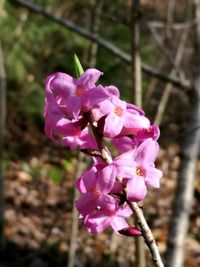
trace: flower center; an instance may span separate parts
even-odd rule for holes
[[[81,96],[83,94],[84,90],[82,87],[78,86],[76,89],[76,94],[75,92],[76,96]]]
[[[99,190],[97,188],[93,188],[92,191],[93,195],[97,197],[101,194]]]
[[[116,107],[115,110],[115,112],[114,112],[117,116],[121,116],[123,111],[120,107]]]
[[[144,174],[144,170],[141,168],[136,168],[136,174],[139,176],[143,176]]]

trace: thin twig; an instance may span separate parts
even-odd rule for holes
[[[142,80],[141,67],[140,46],[140,31],[141,9],[141,5],[140,0],[132,0],[130,9],[131,11],[131,35],[132,57],[132,62],[131,67],[132,65],[131,74],[132,81],[134,96],[134,101],[136,106],[142,107]],[[135,244],[136,266],[139,267],[146,267],[145,252],[144,241],[142,237],[138,236],[135,240]],[[136,218],[135,221],[135,226],[138,227],[138,224]]]
[[[171,30],[170,26],[173,24],[174,16],[176,1],[177,0],[169,0],[168,2],[167,15],[167,19],[166,26],[165,31],[166,29],[166,36],[168,40],[171,36]]]
[[[164,267],[164,265],[160,256],[159,250],[155,240],[151,231],[147,223],[142,211],[135,202],[131,202],[127,200],[128,205],[129,205],[137,219],[138,225],[140,226],[142,233],[143,236],[147,245],[149,248],[152,255],[153,261],[154,261],[156,266],[159,267]]]
[[[131,3],[131,21],[132,19],[131,28],[131,37],[132,57],[131,66],[132,68],[131,75],[133,86],[134,96],[134,100],[135,104],[139,107],[142,107],[142,93],[141,88],[142,90],[141,81],[142,81],[141,76],[141,69],[140,48],[140,21],[141,13],[140,0],[132,0]]]
[[[172,70],[171,73],[171,75],[176,75],[177,73],[177,68],[179,69],[184,53],[189,33],[189,29],[185,30],[184,31],[181,35],[177,50],[174,62],[175,66]],[[161,123],[169,98],[173,88],[173,86],[169,83],[168,82],[163,93],[161,100],[160,100],[154,122],[159,126]],[[187,17],[189,17],[191,12],[187,10]]]
[[[75,206],[75,201],[73,205],[72,216],[72,225],[70,241],[69,253],[68,262],[68,267],[74,267],[75,265],[76,246],[77,242],[78,224],[78,214],[77,210]],[[83,161],[84,159],[84,154],[83,154],[79,151],[77,156],[76,167],[75,177],[73,178],[76,178],[80,176],[84,169],[85,165]],[[74,187],[74,196],[73,198],[74,200],[78,198],[78,192]]]
[[[170,25],[168,25],[169,28],[175,30],[182,30],[190,28],[193,28],[197,26],[200,22],[195,19],[194,20],[186,22],[178,23],[174,23]],[[150,27],[159,28],[161,29],[166,28],[167,23],[160,21],[152,21],[147,23]]]
[[[96,0],[95,6],[94,9],[92,16],[91,23],[91,31],[93,34],[98,36],[99,34],[100,27],[101,23],[101,17],[102,11],[104,4],[105,0]],[[97,43],[92,41],[90,45],[89,52],[89,61],[88,59],[89,65],[90,67],[94,67],[96,66],[97,54],[98,49],[98,45]]]
[[[138,206],[137,203],[126,200],[127,203],[133,211],[137,219],[137,221],[141,229],[143,237],[144,237],[145,241],[149,248],[154,262],[157,267],[164,267],[160,256],[159,251],[152,233],[141,210]],[[99,133],[97,127],[96,128],[93,124],[92,118],[88,112],[86,115],[92,129],[92,131],[97,142],[97,144],[103,160],[108,164],[108,165],[113,163],[112,159],[110,155],[110,153],[103,143],[102,137]]]
[[[56,16],[46,11],[40,6],[30,3],[24,0],[7,0],[12,4],[17,4],[26,8],[35,13],[42,15],[47,18],[77,33],[83,37],[95,42],[96,42],[114,55],[120,58],[124,61],[128,63],[132,62],[131,61],[131,56],[110,42],[98,36],[94,35],[89,31],[82,27],[77,25],[71,21],[58,16]],[[193,86],[191,82],[187,80],[182,80],[174,76],[174,77],[168,75],[154,68],[153,67],[143,63],[142,66],[142,70],[147,74],[155,77],[165,82],[171,82],[173,85],[184,88],[188,90],[194,89],[193,88]]]

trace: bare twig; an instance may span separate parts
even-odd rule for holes
[[[142,234],[144,238],[146,243],[149,248],[152,255],[153,261],[154,261],[156,266],[159,267],[164,267],[159,251],[152,233],[147,223],[142,211],[138,206],[137,203],[133,202],[127,201],[128,204],[134,213],[135,217],[136,216],[138,224],[140,227],[142,231]]]
[[[152,27],[148,24],[146,24],[147,27],[151,33],[153,38],[160,49],[164,54],[173,66],[176,67],[174,60],[170,52],[165,46],[159,34],[157,33],[156,28]]]
[[[69,253],[68,262],[68,267],[74,267],[75,265],[76,244],[77,242],[78,224],[78,214],[77,210],[75,206],[75,201],[73,205],[72,218],[72,225],[70,241]],[[76,167],[75,178],[79,177],[83,171],[85,166],[84,161],[83,163],[84,158],[84,154],[83,154],[80,152],[78,152],[76,164]],[[74,200],[78,198],[78,192],[74,187]]]
[[[152,233],[141,210],[138,206],[137,203],[126,200],[127,204],[129,205],[137,219],[138,224],[140,227],[145,241],[149,248],[154,262],[157,267],[164,267],[160,256],[159,251]],[[97,128],[93,125],[93,122],[91,117],[89,113],[86,114],[87,118],[88,122],[89,122],[92,129],[92,131],[97,142],[97,144],[103,160],[109,165],[113,162],[109,152],[108,151],[103,142],[102,137],[99,133]]]
[[[131,37],[132,56],[131,71],[132,81],[134,96],[134,101],[136,106],[142,107],[142,81],[141,68],[140,47],[140,27],[141,9],[141,5],[140,0],[131,0]],[[139,267],[144,267],[146,266],[145,255],[145,251],[143,237],[139,236],[135,239],[136,257],[136,266]],[[135,220],[135,224],[137,228],[138,225],[137,220]]]
[[[131,61],[131,56],[120,49],[116,46],[114,45],[110,42],[98,36],[94,35],[89,31],[77,25],[71,21],[58,16],[56,16],[46,11],[41,7],[37,5],[33,4],[30,3],[24,0],[7,0],[12,4],[16,3],[26,8],[27,8],[31,11],[38,14],[42,15],[47,18],[77,33],[83,37],[95,42],[96,42],[114,55],[120,58],[124,61],[128,63],[132,62]],[[169,76],[166,74],[154,68],[153,67],[143,63],[142,66],[142,70],[147,74],[155,77],[161,80],[167,82],[165,81],[170,82],[176,86],[184,88],[190,91],[193,87],[190,81],[186,80],[183,81],[176,77]]]
[[[167,83],[161,99],[159,102],[158,108],[157,111],[155,118],[155,124],[160,125],[162,120],[165,109],[171,93],[173,88],[173,86],[169,83]],[[171,72],[171,75],[176,75],[177,73],[177,68],[179,68],[184,53],[185,47],[187,40],[189,32],[190,31],[186,30],[181,34],[181,36],[177,50],[176,56],[174,62],[176,67],[173,68]]]
[[[91,28],[91,32],[95,35],[99,35],[100,26],[101,22],[101,16],[103,7],[105,0],[97,0],[95,5],[93,15],[92,13]],[[89,65],[90,67],[94,67],[96,66],[97,54],[98,49],[98,45],[97,43],[92,41],[90,46],[89,53]]]
[[[170,26],[173,24],[174,16],[176,1],[177,0],[169,0],[168,3],[167,16],[166,31],[166,37],[169,39],[171,36]]]
[[[141,69],[140,48],[140,21],[141,13],[140,0],[132,0],[131,3],[131,21],[132,19],[131,28],[131,40],[132,54],[132,58],[131,65],[132,69],[131,73],[133,86],[134,94],[134,100],[136,105],[140,107],[142,106],[141,77]]]
[[[169,28],[175,30],[182,30],[190,28],[193,28],[197,26],[200,22],[195,19],[194,20],[186,22],[178,23],[174,23],[170,25],[168,25]],[[159,21],[152,21],[147,23],[150,27],[163,29],[163,28],[165,29],[167,24],[165,22]]]
[[[178,46],[174,62],[175,67],[172,69],[171,74],[172,75],[177,75],[177,71],[178,71],[184,54],[185,48],[187,41],[189,33],[189,29],[185,29],[181,35]],[[165,109],[171,93],[173,88],[170,83],[167,83],[161,99],[158,106],[157,112],[155,118],[155,123],[158,125],[160,125],[162,120]],[[191,9],[191,5],[190,3],[186,11],[186,17],[188,20],[190,19],[192,10]],[[182,75],[184,74],[182,73],[181,73]]]

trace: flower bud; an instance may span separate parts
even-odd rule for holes
[[[140,230],[136,228],[132,227],[126,227],[128,228],[124,228],[118,231],[120,234],[127,236],[141,236],[142,234]]]

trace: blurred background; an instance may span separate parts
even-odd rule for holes
[[[57,71],[67,72],[73,76],[73,55],[77,54],[84,68],[95,67],[105,73],[100,79],[102,85],[114,85],[118,87],[122,98],[135,104],[133,78],[134,50],[133,29],[140,30],[140,56],[142,63],[141,105],[150,120],[160,126],[161,134],[159,141],[160,151],[157,165],[164,173],[159,190],[150,189],[143,208],[145,216],[153,232],[162,256],[168,259],[174,257],[183,261],[178,265],[169,260],[168,267],[200,267],[200,164],[199,160],[200,124],[200,24],[200,0],[141,0],[141,10],[131,8],[134,1],[112,0],[28,0],[0,0],[0,119],[1,123],[0,134],[0,229],[1,251],[0,266],[10,267],[101,266],[109,267],[154,266],[148,248],[142,245],[144,265],[137,264],[135,238],[118,236],[109,229],[98,235],[89,234],[83,227],[81,221],[77,222],[76,213],[73,209],[75,179],[88,164],[85,158],[79,158],[77,153],[53,144],[44,134],[43,106],[44,102],[44,81],[46,76]]]

